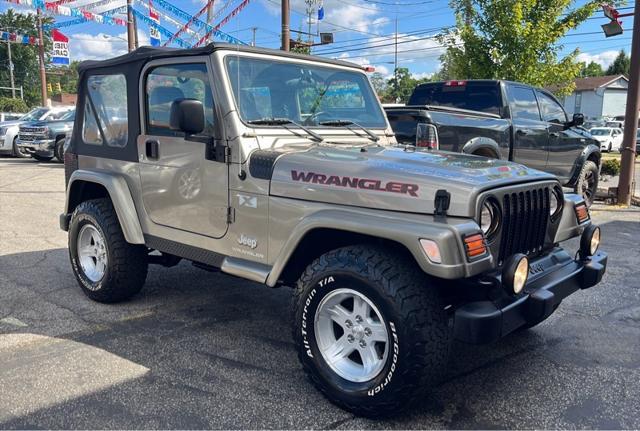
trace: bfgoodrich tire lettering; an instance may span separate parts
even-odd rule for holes
[[[140,291],[145,282],[148,268],[147,251],[144,246],[128,244],[125,240],[114,209],[109,199],[95,199],[83,202],[76,207],[71,219],[69,230],[69,255],[74,274],[84,293],[90,298],[99,302],[109,303],[118,302],[129,298]],[[87,224],[91,225],[103,239],[106,246],[106,263],[103,275],[99,279],[93,280],[84,272],[79,258],[78,241],[78,235]]]
[[[299,358],[307,375],[316,387],[331,401],[341,407],[357,414],[372,417],[396,414],[408,406],[422,392],[429,389],[441,376],[448,358],[449,334],[446,315],[435,289],[429,283],[425,275],[407,262],[373,246],[350,246],[327,253],[314,261],[299,279],[294,299],[294,309],[293,336],[297,346]],[[315,325],[316,311],[324,299],[338,289],[357,291],[370,300],[381,314],[386,326],[388,337],[386,360],[380,372],[369,380],[360,382],[342,378],[326,361],[319,347]]]

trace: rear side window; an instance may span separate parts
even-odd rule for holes
[[[516,86],[509,86],[508,92],[509,98],[509,102],[511,109],[512,118],[516,119],[537,120],[541,120],[537,101],[533,89],[528,87]]]
[[[431,105],[478,111],[497,115],[501,115],[501,101],[499,84],[495,82],[453,81],[452,82],[427,84],[417,87],[414,91],[408,103],[410,105]]]
[[[548,122],[563,124],[567,122],[567,118],[564,110],[558,102],[548,95],[542,92],[537,92],[538,98],[543,119]]]
[[[93,75],[87,78],[86,98],[84,105],[84,119],[82,133],[84,143],[93,145],[105,145],[113,147],[125,147],[128,139],[128,123],[126,78],[121,74],[115,74],[113,75]]]
[[[192,64],[178,64],[155,67],[149,72],[146,79],[146,108],[147,112],[146,125],[146,134],[150,135],[169,136],[179,137],[184,136],[183,132],[171,130],[169,125],[171,105],[174,101],[187,98],[199,100],[203,105],[205,113],[205,124],[204,135],[213,135],[214,107],[212,93],[208,77],[206,64],[202,63],[194,63]]]

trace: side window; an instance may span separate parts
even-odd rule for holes
[[[171,105],[173,101],[186,98],[198,100],[203,103],[205,114],[205,129],[203,134],[213,135],[214,113],[213,98],[205,63],[194,63],[192,64],[179,64],[155,67],[148,72],[145,83],[146,105],[146,134],[164,136],[184,136],[181,132],[170,130],[169,123]]]
[[[509,86],[508,90],[509,102],[511,108],[512,118],[516,119],[537,120],[541,119],[537,103],[533,89],[528,87],[516,86]]]
[[[82,131],[83,141],[88,144],[97,145],[105,144],[112,147],[125,147],[128,139],[128,125],[126,79],[121,73],[113,75],[93,75],[88,77],[84,105],[84,121]]]
[[[548,95],[542,92],[537,92],[542,113],[543,119],[548,122],[563,124],[567,122],[567,117],[565,112],[561,105],[558,102]]]

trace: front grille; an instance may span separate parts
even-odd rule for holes
[[[34,141],[38,139],[39,139],[43,138],[40,136],[28,134],[24,134],[20,133],[19,135],[19,139],[22,141]]]
[[[20,133],[30,133],[39,134],[44,133],[46,129],[41,127],[19,127]]]
[[[516,253],[522,253],[528,255],[535,255],[541,251],[544,244],[549,218],[550,192],[548,186],[524,191],[509,193],[503,196],[502,207],[502,233],[498,261],[500,265],[509,257]]]

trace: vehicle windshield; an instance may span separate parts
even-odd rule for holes
[[[42,116],[48,112],[48,108],[34,108],[26,114],[21,117],[20,120],[23,121],[35,121],[39,120]]]
[[[590,132],[593,136],[610,136],[612,131],[610,129],[594,128],[595,129],[591,129]]]
[[[500,88],[497,82],[489,81],[450,81],[446,82],[439,82],[420,85],[414,91],[409,100],[408,105],[429,105],[471,110],[500,115],[501,111],[501,103]]]
[[[264,124],[270,119],[287,119],[306,126],[317,127],[324,127],[321,123],[339,120],[352,122],[364,127],[375,128],[386,128],[386,121],[376,96],[371,87],[366,76],[362,73],[318,65],[279,61],[239,56],[227,56],[226,65],[240,117],[246,122],[260,122]]]

